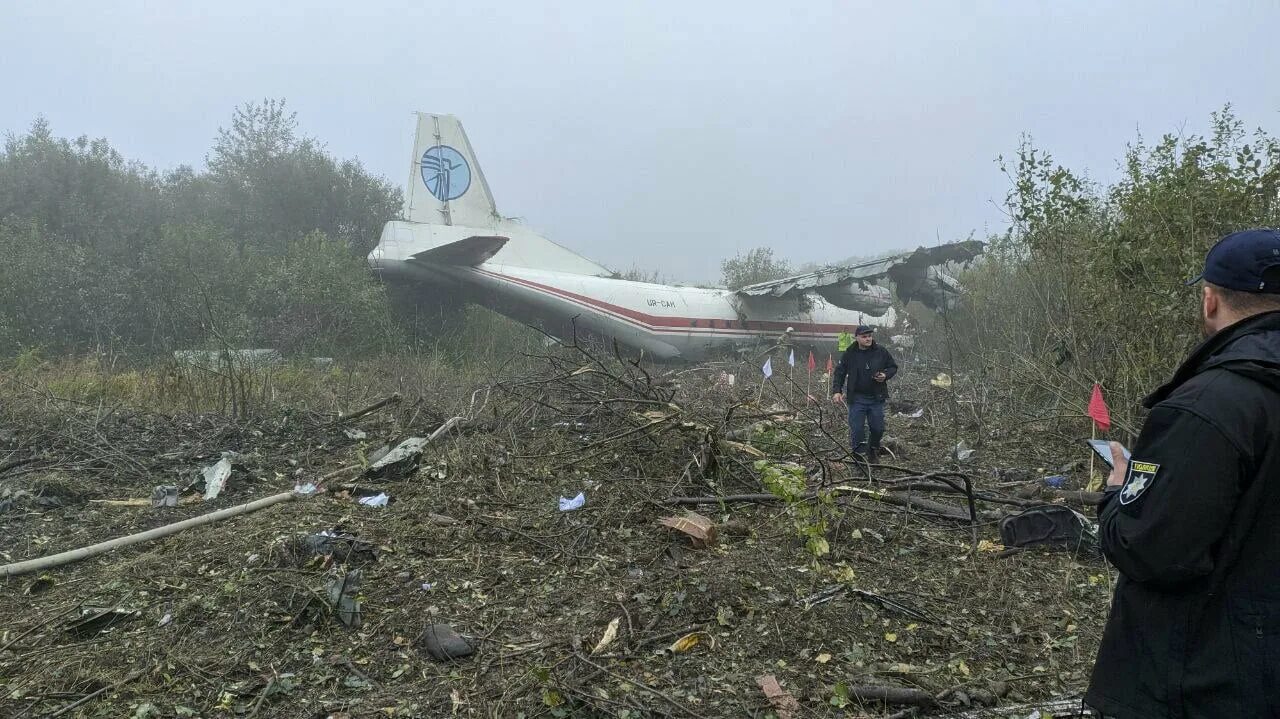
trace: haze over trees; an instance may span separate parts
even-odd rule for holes
[[[0,166],[0,358],[31,350],[72,354],[101,349],[147,355],[198,347],[271,347],[288,354],[352,355],[400,348],[413,333],[395,318],[385,290],[368,271],[364,258],[386,220],[399,216],[402,190],[353,161],[336,158],[305,133],[282,101],[268,100],[236,107],[210,147],[204,167],[184,166],[162,173],[121,156],[105,139],[58,137],[44,119],[5,139]],[[1249,133],[1228,107],[1212,115],[1211,132],[1135,140],[1120,163],[1122,176],[1110,186],[1090,181],[1027,140],[1002,165],[1010,178],[1008,230],[990,236],[987,254],[961,277],[968,293],[939,327],[957,369],[989,387],[993,409],[1003,397],[1020,406],[1080,410],[1091,382],[1102,381],[1120,418],[1167,375],[1199,336],[1196,289],[1183,286],[1215,238],[1234,229],[1280,224],[1280,140],[1261,129]],[[793,265],[764,246],[722,261],[722,284],[733,289],[793,273]],[[470,320],[460,327],[474,336],[509,337],[509,330]],[[621,276],[653,281],[661,275],[633,269]]]
[[[383,340],[388,317],[381,287],[369,276],[363,257],[376,242],[383,222],[400,214],[401,189],[368,173],[358,161],[333,158],[319,141],[301,133],[296,116],[276,99],[236,107],[208,154],[205,170],[186,165],[164,173],[126,159],[104,139],[58,137],[46,121],[38,118],[26,133],[7,136],[0,156],[0,297],[0,355],[34,348],[61,353],[101,348],[156,353],[218,341],[238,346],[266,346],[292,352],[370,349]]]

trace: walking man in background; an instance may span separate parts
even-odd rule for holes
[[[853,453],[863,454],[864,425],[869,425],[870,437],[864,456],[870,464],[878,463],[880,445],[885,429],[885,403],[888,395],[887,381],[897,373],[896,362],[888,350],[875,342],[871,326],[859,325],[855,333],[855,342],[844,351],[834,371],[832,391],[834,403],[847,402],[851,444]]]
[[[1105,718],[1280,718],[1280,492],[1280,231],[1252,230],[1226,235],[1208,253],[1202,275],[1201,312],[1207,339],[1192,352],[1167,383],[1143,402],[1150,411],[1127,463],[1119,445],[1112,443],[1113,468],[1099,511],[1099,531],[1103,552],[1121,573],[1085,702]]]

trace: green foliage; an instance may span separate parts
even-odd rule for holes
[[[177,348],[268,345],[286,353],[348,354],[383,347],[395,337],[384,291],[371,278],[363,257],[376,242],[383,222],[398,217],[402,194],[384,180],[369,175],[358,162],[336,160],[315,140],[299,135],[296,117],[278,100],[238,107],[210,153],[208,173],[182,167],[162,177],[139,163],[128,162],[104,140],[54,138],[47,122],[38,119],[26,135],[8,137],[0,157],[0,291],[0,356],[39,346],[54,354],[104,348],[164,353]]]
[[[1110,187],[1101,187],[1060,166],[1047,154],[1025,141],[1011,164],[1004,165],[1012,182],[1006,205],[1014,222],[1007,232],[991,238],[987,256],[962,279],[968,291],[961,307],[950,316],[960,361],[1033,415],[1083,409],[1090,383],[1102,381],[1118,418],[1133,423],[1140,398],[1166,378],[1199,337],[1199,288],[1185,287],[1184,280],[1199,271],[1205,252],[1220,235],[1244,228],[1276,225],[1280,220],[1276,205],[1280,190],[1280,142],[1259,129],[1250,137],[1228,108],[1213,115],[1210,136],[1166,135],[1151,147],[1140,139],[1130,146],[1123,161],[1124,177]]]
[[[745,256],[740,254],[721,262],[722,282],[725,287],[735,290],[751,284],[782,278],[791,274],[791,266],[787,260],[775,258],[772,248],[756,248],[749,251]]]
[[[804,540],[806,548],[816,559],[829,554],[830,548],[826,536],[829,521],[834,510],[834,498],[828,493],[818,492],[813,504],[806,497],[808,489],[806,472],[802,466],[792,463],[758,459],[753,465],[766,489],[786,503],[797,536]]]

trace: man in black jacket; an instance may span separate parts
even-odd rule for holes
[[[1119,719],[1280,717],[1280,231],[1253,230],[1226,235],[1209,251],[1202,276],[1202,314],[1208,339],[1193,351],[1167,383],[1144,401],[1150,412],[1128,462],[1117,444],[1111,445],[1114,465],[1099,512],[1102,547],[1121,574],[1085,702],[1105,716]]]
[[[874,341],[873,326],[858,326],[855,335],[855,342],[846,349],[834,371],[832,392],[835,403],[847,402],[852,452],[860,454],[865,424],[870,426],[870,440],[865,455],[869,463],[878,463],[878,454],[885,427],[885,402],[888,396],[887,381],[897,373],[897,364],[889,351]]]

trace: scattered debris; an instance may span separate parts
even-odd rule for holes
[[[939,373],[934,379],[930,380],[930,385],[943,389],[950,389],[952,386],[952,379],[950,375],[945,373]]]
[[[423,450],[429,441],[427,437],[412,437],[405,440],[377,460],[371,463],[365,474],[371,477],[407,477],[417,469]]]
[[[925,412],[924,408],[920,408],[911,413],[901,412],[897,412],[894,416],[914,419],[918,419],[923,417]]]
[[[330,577],[326,586],[328,599],[340,622],[349,627],[356,628],[362,625],[362,614],[359,593],[362,576],[361,570],[356,569],[345,572],[339,572]]]
[[[363,440],[367,438],[367,433],[359,429],[347,427],[343,429],[343,434],[349,439],[358,441],[359,440]]]
[[[302,496],[309,496],[315,494],[318,490],[316,483],[308,482],[304,483],[295,484],[293,491],[296,494]]]
[[[1052,488],[1062,488],[1067,483],[1067,478],[1062,475],[1053,475],[1045,478],[1044,481],[1045,485]]]
[[[679,531],[689,537],[694,547],[699,548],[706,548],[715,544],[717,540],[717,530],[712,520],[700,514],[693,512],[688,512],[682,517],[666,517],[658,520],[660,524]]]
[[[417,646],[427,652],[430,656],[438,661],[450,661],[467,657],[472,655],[474,650],[468,642],[460,636],[448,624],[438,623],[427,626],[419,636],[416,641]]]
[[[371,507],[386,507],[390,500],[390,496],[383,492],[376,495],[361,497],[358,501],[359,504]]]
[[[602,637],[592,650],[590,654],[595,655],[600,653],[610,645],[616,638],[622,617],[617,617],[610,621],[605,630]]]
[[[201,471],[204,484],[204,493],[203,497],[206,501],[217,498],[224,488],[232,470],[232,461],[238,456],[233,452],[223,452],[220,460],[213,465],[206,467]]]
[[[585,503],[585,493],[579,492],[576,496],[571,499],[563,497],[559,497],[559,511],[563,512],[572,511],[581,508]]]
[[[951,453],[952,458],[960,462],[966,462],[970,460],[976,451],[975,449],[969,448],[965,441],[962,440],[956,444]]]
[[[178,490],[176,485],[158,485],[153,490],[151,497],[151,505],[154,507],[176,507],[178,503]]]
[[[756,681],[774,709],[780,719],[793,719],[800,710],[800,706],[797,700],[781,686],[773,674],[758,676]]]
[[[48,574],[43,574],[36,579],[26,588],[25,592],[28,596],[42,593],[52,588],[56,583],[54,579]]]
[[[80,616],[68,623],[65,628],[70,633],[82,638],[103,632],[120,623],[137,618],[141,613],[136,610],[126,610],[117,605],[109,607],[81,607]]]
[[[302,542],[310,553],[328,557],[337,563],[377,561],[376,548],[371,543],[361,540],[349,533],[326,530],[319,533],[307,536]]]

